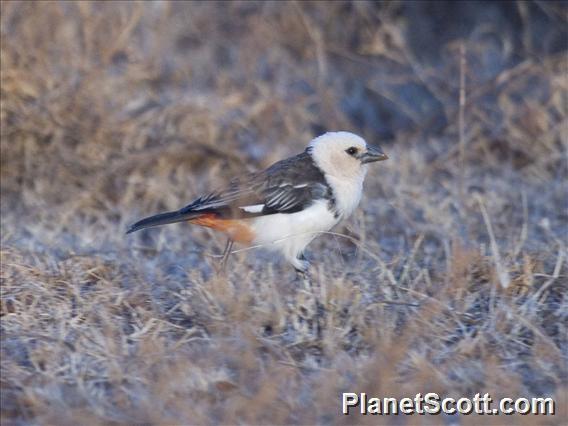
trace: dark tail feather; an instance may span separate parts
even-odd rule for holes
[[[175,212],[170,212],[159,214],[145,218],[135,223],[129,227],[126,233],[127,234],[143,229],[151,227],[174,223],[186,221],[199,216],[203,213],[190,212],[182,213],[179,211],[173,211]]]

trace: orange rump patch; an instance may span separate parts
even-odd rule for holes
[[[232,219],[218,219],[214,213],[208,213],[194,219],[189,220],[190,223],[214,229],[226,234],[233,240],[241,243],[250,244],[254,238],[254,234],[252,229],[244,220]]]

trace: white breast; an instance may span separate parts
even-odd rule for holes
[[[336,202],[336,207],[342,219],[349,217],[357,207],[361,199],[365,174],[362,173],[353,179],[346,180],[345,178],[338,178],[330,175],[326,175],[326,179],[332,188]]]
[[[256,235],[253,245],[263,245],[265,248],[272,249],[282,252],[288,261],[293,262],[302,253],[304,249],[320,232],[329,230],[338,223],[340,219],[335,217],[329,209],[327,200],[320,200],[315,202],[309,207],[299,212],[290,214],[275,214],[257,217],[251,220],[251,225]]]

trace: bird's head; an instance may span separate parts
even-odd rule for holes
[[[343,131],[337,132],[328,132],[312,140],[307,148],[314,161],[325,174],[348,179],[353,178],[364,177],[368,163],[385,160],[388,158],[379,147],[368,145],[364,139],[352,133]]]

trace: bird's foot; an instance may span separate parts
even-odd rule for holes
[[[306,290],[311,290],[311,279],[308,272],[310,267],[310,263],[302,254],[298,258],[294,259],[293,265],[296,271],[297,276],[298,280],[299,280],[303,283]]]
[[[303,254],[302,254],[295,258],[292,262],[292,264],[295,269],[298,273],[307,273],[310,267],[311,266],[309,261],[307,260]]]
[[[225,248],[223,252],[222,258],[219,264],[219,267],[217,271],[220,274],[225,274],[226,270],[226,267],[229,256],[230,256],[233,245],[234,242],[230,239],[228,239]]]
[[[302,254],[295,258],[292,263],[297,273],[297,280],[303,285],[295,293],[289,305],[290,312],[291,326],[294,330],[302,335],[304,339],[316,341],[321,338],[322,331],[325,323],[325,306],[319,301],[322,297],[321,289],[318,284],[316,279],[309,273],[310,267],[310,263]]]

